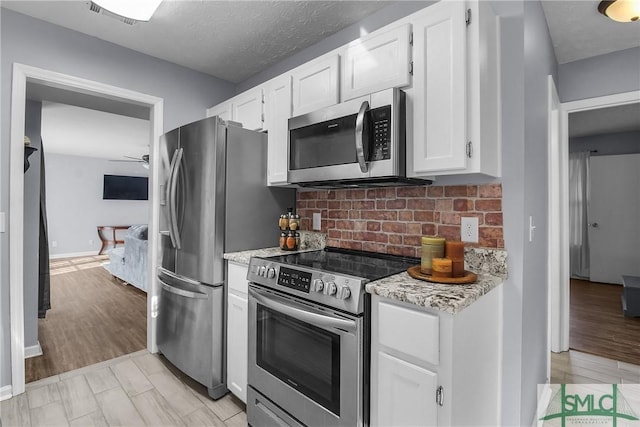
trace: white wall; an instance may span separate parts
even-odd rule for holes
[[[45,153],[46,167],[47,209],[49,228],[49,243],[51,256],[59,256],[65,254],[92,252],[98,253],[101,246],[97,233],[97,225],[127,225],[148,223],[149,209],[149,201],[129,200],[102,200],[103,176],[107,174],[117,175],[148,176],[147,170],[138,163],[114,162],[104,159]]]

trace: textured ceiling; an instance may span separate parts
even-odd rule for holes
[[[240,82],[291,55],[358,21],[390,3],[383,1],[201,1],[163,0],[150,22],[130,26],[108,16],[91,12],[86,1],[3,1],[2,7],[74,30],[235,83]]]
[[[599,13],[597,9],[600,0],[543,0],[542,5],[546,18],[558,63],[562,64],[612,52],[640,46],[640,21],[628,23],[619,23],[612,20]]]

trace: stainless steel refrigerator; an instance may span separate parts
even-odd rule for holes
[[[267,143],[265,134],[247,130],[231,125],[215,116],[176,129],[162,136],[160,148],[161,176],[160,187],[160,254],[158,278],[161,287],[158,315],[158,346],[161,353],[180,370],[207,387],[210,396],[216,399],[226,394],[225,343],[225,273],[223,253],[277,246],[279,215],[295,204],[295,190],[266,186]]]

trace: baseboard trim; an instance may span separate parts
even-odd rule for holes
[[[43,353],[39,340],[36,345],[27,347],[25,347],[24,351],[25,359],[42,355]]]
[[[50,255],[49,259],[67,258],[71,257],[88,256],[94,256],[98,255],[98,253],[94,251],[91,251],[87,252],[81,252],[69,253]]]
[[[9,400],[12,396],[12,388],[11,384],[6,386],[0,387],[0,401]]]

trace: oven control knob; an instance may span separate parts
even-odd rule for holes
[[[268,268],[267,272],[267,276],[270,280],[271,279],[275,278],[276,274],[276,272],[274,268]]]
[[[339,299],[345,300],[349,298],[351,296],[351,292],[349,287],[347,286],[342,286],[338,289],[336,297]]]
[[[332,295],[336,294],[337,288],[334,282],[327,282],[325,285],[324,290],[325,291],[323,291],[325,295]]]
[[[322,292],[324,288],[324,282],[320,279],[315,279],[313,282],[312,290],[316,292]]]
[[[258,275],[264,277],[266,276],[266,268],[265,266],[261,266],[258,271]]]

